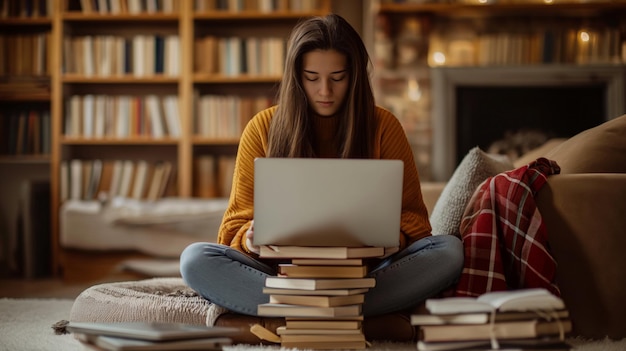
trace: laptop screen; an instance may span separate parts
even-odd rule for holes
[[[355,159],[275,158],[256,158],[255,164],[254,209],[254,245],[338,246],[346,246],[350,247],[369,246],[396,247],[399,243],[402,198],[403,162],[399,160]]]

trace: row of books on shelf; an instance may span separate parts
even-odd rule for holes
[[[376,279],[367,276],[368,270],[365,259],[371,257],[378,257],[385,254],[385,248],[379,247],[353,248],[345,247],[261,246],[260,257],[282,259],[290,262],[278,264],[278,276],[267,276],[263,292],[269,296],[269,303],[259,304],[257,313],[261,316],[286,317],[286,324],[276,330],[276,342],[287,348],[338,349],[365,349],[367,345],[362,327],[362,306],[365,300],[365,293],[376,284]]]
[[[173,137],[179,137],[181,133],[178,98],[176,95],[159,96],[155,95],[136,96],[122,95],[72,95],[66,103],[64,127],[64,136],[69,137],[96,138],[120,138],[138,136],[149,136],[154,138]]]
[[[175,177],[174,166],[170,161],[149,162],[145,160],[112,160],[90,159],[73,159],[62,161],[60,167],[60,195],[61,201],[70,200],[82,200],[86,201],[111,199],[118,197],[152,201],[175,194]]]
[[[196,73],[221,74],[227,76],[249,75],[254,76],[280,76],[283,72],[285,49],[285,38],[273,37],[240,37],[236,36],[222,37],[208,35],[194,39],[194,66]]]
[[[178,35],[161,35],[138,34],[130,36],[100,35],[76,36],[65,37],[63,41],[63,68],[65,73],[104,77],[130,75],[138,77],[161,75],[173,77],[180,75],[180,39]]]
[[[5,0],[0,2],[0,18],[27,18],[48,17],[53,7],[54,0]]]
[[[230,195],[236,159],[234,155],[229,155],[225,154],[219,155],[212,155],[208,154],[196,156],[193,163],[193,193],[195,197],[206,198],[228,198]]]
[[[50,60],[49,56],[50,38],[50,31],[38,33],[6,34],[0,34],[0,76],[20,75],[35,76],[45,76],[50,74]]]
[[[173,13],[178,11],[179,1],[173,0],[81,0],[77,5],[69,8],[72,11],[80,11],[87,14],[93,13],[108,14],[133,14],[156,13]]]
[[[479,34],[471,38],[458,39],[435,36],[431,36],[429,47],[429,65],[434,66],[443,64],[448,65],[504,65],[566,63],[586,64],[591,63],[615,63],[626,62],[626,40],[622,40],[619,29],[615,28],[593,31],[584,31],[567,28],[548,30],[536,33],[520,34],[503,32]]]
[[[411,323],[419,329],[419,340],[416,348],[421,351],[435,351],[469,349],[498,349],[502,348],[531,349],[570,350],[571,346],[565,341],[565,337],[571,332],[572,326],[568,311],[560,298],[541,288],[484,293],[478,297],[452,297],[427,300],[425,306],[427,312],[411,315]]]
[[[287,11],[298,12],[313,11],[319,8],[319,0],[233,0],[194,0],[194,8],[199,11],[219,11],[242,12],[246,11],[255,12],[262,12],[262,13]]]
[[[0,154],[7,155],[49,155],[51,143],[50,139],[51,133],[51,123],[50,114],[49,110],[27,109],[0,111],[0,136],[2,143]]]
[[[241,134],[248,121],[258,112],[272,105],[272,99],[269,97],[253,97],[222,95],[202,95],[196,97],[194,105],[195,105],[196,116],[194,130],[195,134],[202,137],[215,138],[238,138]]]

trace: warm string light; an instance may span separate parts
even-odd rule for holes
[[[579,33],[579,37],[582,42],[589,42],[590,38],[590,36],[589,32],[585,31],[586,30],[581,30]]]
[[[434,52],[433,55],[433,60],[436,65],[444,65],[446,61],[446,57],[444,53],[440,52]]]

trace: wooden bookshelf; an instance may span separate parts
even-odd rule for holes
[[[5,162],[23,163],[42,162],[50,162],[50,142],[51,70],[52,64],[50,54],[51,39],[53,28],[52,23],[53,9],[48,9],[45,2],[39,2],[30,6],[20,1],[4,1],[0,7],[0,125],[2,145],[0,147],[0,158]]]
[[[375,65],[373,83],[377,102],[393,111],[403,124],[412,144],[422,180],[428,181],[432,173],[434,128],[432,110],[436,97],[432,90],[431,69],[435,67],[459,67],[486,70],[497,67],[529,67],[624,66],[626,62],[626,36],[624,30],[626,26],[626,1],[579,1],[575,0],[546,2],[531,0],[497,0],[481,3],[477,0],[421,1],[372,0],[371,32],[367,41]]]
[[[88,164],[93,160],[111,161],[122,160],[157,162],[170,162],[176,174],[173,187],[168,194],[181,197],[222,196],[227,182],[221,179],[217,193],[196,190],[198,173],[194,166],[198,159],[214,157],[216,163],[231,162],[236,152],[241,128],[245,121],[228,135],[201,135],[196,127],[202,114],[198,109],[197,100],[204,96],[224,96],[232,100],[231,104],[250,104],[238,100],[265,97],[270,104],[282,72],[249,71],[240,66],[235,73],[221,70],[207,71],[196,69],[196,39],[209,35],[222,42],[229,38],[241,42],[273,38],[276,43],[285,42],[292,27],[303,17],[328,14],[331,10],[331,0],[300,0],[258,1],[258,7],[242,8],[231,7],[245,2],[224,2],[189,0],[160,0],[150,1],[126,0],[103,1],[53,0],[27,2],[7,0],[0,7],[0,29],[5,33],[42,37],[32,41],[45,41],[45,51],[41,56],[45,66],[29,71],[20,65],[27,53],[15,50],[27,45],[4,39],[0,76],[0,105],[17,111],[34,105],[45,110],[51,116],[47,134],[50,144],[46,155],[34,154],[10,154],[3,145],[0,163],[15,163],[50,162],[53,272],[76,279],[76,267],[83,263],[77,257],[97,260],[100,255],[75,255],[60,245],[60,208],[63,201],[61,172],[75,159]],[[179,131],[172,135],[170,126],[163,126],[164,135],[155,136],[154,121],[146,111],[156,105],[163,114],[165,97],[174,97]],[[94,124],[98,116],[132,114],[131,127],[138,133],[120,134],[95,132]],[[126,113],[116,109],[120,102],[100,102],[129,97],[135,101]],[[263,59],[282,63],[283,57],[271,56]],[[231,8],[210,8],[211,4],[228,4]],[[278,8],[260,8],[261,4],[280,4]],[[147,96],[156,96],[158,103],[147,102]],[[7,123],[2,128],[2,140],[6,137]],[[171,47],[163,42],[173,36]],[[230,60],[233,56],[222,56],[222,60]],[[36,2],[36,8],[28,7]]]

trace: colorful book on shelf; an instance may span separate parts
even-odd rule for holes
[[[292,278],[271,276],[266,278],[265,287],[273,288],[296,289],[309,290],[332,289],[368,288],[371,288],[375,286],[376,282],[374,278],[331,278],[327,279],[305,278]]]
[[[385,255],[385,248],[381,247],[315,247],[293,246],[270,246],[262,245],[260,248],[260,257],[265,258],[315,258],[336,259],[359,258],[380,257]]]
[[[288,304],[265,303],[263,304],[259,304],[257,310],[258,315],[272,317],[313,317],[311,318],[321,317],[330,318],[339,317],[360,316],[362,306],[359,304],[355,305],[339,306],[327,307],[294,305]]]
[[[145,160],[140,160],[136,162],[136,169],[132,183],[131,190],[131,196],[133,199],[140,200],[144,198],[144,194],[146,193],[146,189],[148,185],[149,179],[148,177],[151,176],[149,163]]]
[[[329,307],[362,304],[364,301],[364,294],[349,295],[341,296],[322,296],[300,295],[292,295],[272,294],[269,301],[270,303],[281,304],[287,304],[307,306]]]
[[[476,298],[470,297],[453,297],[438,299],[427,299],[425,304],[428,311],[432,314],[446,314],[478,312],[505,311],[551,310],[560,310],[565,308],[563,300],[545,289],[539,288],[533,289],[525,289],[504,291],[488,292]]]
[[[216,167],[216,160],[214,155],[200,155],[194,158],[193,179],[193,195],[202,198],[213,198],[218,196]]]
[[[279,264],[278,269],[278,273],[285,276],[297,278],[361,278],[366,276],[368,271],[367,266],[313,266],[305,265],[283,264]]]

